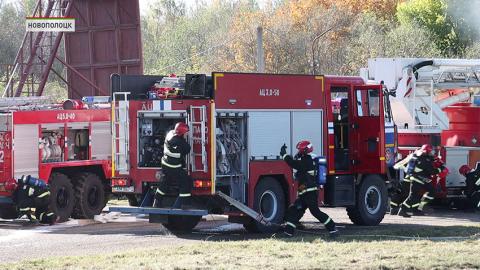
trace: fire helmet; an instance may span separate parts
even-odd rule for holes
[[[471,168],[467,165],[463,165],[459,168],[459,172],[460,174],[465,176],[465,175],[471,171]]]
[[[297,149],[299,154],[307,154],[312,152],[313,150],[313,146],[309,141],[303,140],[299,142],[298,142],[296,146]]]
[[[432,145],[428,144],[423,144],[425,145],[422,145],[421,149],[420,149],[422,153],[428,154],[432,154],[431,153],[433,149]]]
[[[181,136],[188,132],[189,130],[189,129],[188,125],[183,122],[178,122],[175,126],[174,130],[176,135]]]
[[[17,181],[16,179],[12,179],[12,180],[6,182],[5,184],[5,188],[7,191],[11,191],[12,192],[16,190],[18,186]]]

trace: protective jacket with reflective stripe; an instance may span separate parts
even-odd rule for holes
[[[284,160],[289,166],[297,171],[294,176],[296,181],[297,179],[299,186],[304,185],[306,189],[317,187],[317,183],[315,180],[315,171],[316,169],[314,159],[314,157],[311,153],[306,155],[302,155],[299,159],[295,159],[289,155],[285,155],[283,158]]]
[[[431,155],[425,154],[418,155],[415,153],[412,158],[414,165],[414,166],[410,174],[411,175],[410,179],[414,181],[417,180],[424,182],[431,182],[431,177],[441,171],[440,169],[435,168],[433,163],[435,158]]]
[[[173,130],[170,130],[167,135],[164,144],[164,154],[162,158],[162,166],[170,168],[180,168],[185,167],[185,159],[186,155],[190,152],[191,148],[185,139],[181,136],[175,135]]]

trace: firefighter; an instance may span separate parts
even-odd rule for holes
[[[57,216],[49,209],[50,201],[50,191],[48,186],[42,181],[29,175],[27,176],[22,176],[18,181],[18,188],[16,194],[16,199],[20,216],[26,215],[30,222],[35,223],[48,224],[53,225],[57,220]]]
[[[295,172],[294,177],[297,182],[298,180],[298,197],[292,205],[288,208],[286,218],[286,227],[284,232],[287,237],[292,237],[299,221],[308,207],[312,215],[325,225],[331,236],[335,236],[338,232],[334,221],[326,214],[319,209],[318,204],[318,191],[317,182],[315,178],[315,174],[317,169],[314,161],[313,148],[312,144],[308,141],[300,141],[296,146],[298,153],[293,157],[286,154],[287,146],[284,144],[281,148],[280,155],[283,159]]]
[[[434,187],[431,182],[434,175],[442,172],[442,166],[439,162],[439,158],[436,161],[432,153],[433,147],[428,144],[424,144],[419,150],[415,151],[409,162],[407,173],[407,177],[411,182],[408,196],[401,206],[398,215],[405,217],[410,217],[413,215],[423,215],[423,207],[434,199],[435,191]],[[422,196],[421,193],[422,189],[427,191]]]
[[[164,153],[161,160],[162,170],[165,175],[165,179],[159,183],[161,184],[156,190],[154,198],[154,207],[160,207],[164,195],[166,195],[168,185],[174,182],[177,182],[179,187],[179,195],[172,207],[175,208],[189,208],[191,203],[191,192],[193,185],[193,180],[188,174],[186,168],[186,155],[190,152],[191,148],[186,139],[189,129],[188,125],[182,122],[175,124],[175,128],[167,133],[164,144]]]
[[[466,187],[465,194],[467,197],[470,206],[475,209],[480,209],[480,166],[479,166],[474,170],[473,170],[467,165],[462,165],[459,170],[459,173],[465,176],[466,178]]]

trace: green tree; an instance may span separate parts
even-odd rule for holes
[[[458,1],[436,0],[411,0],[411,1],[400,3],[397,8],[397,18],[402,25],[409,24],[415,26],[423,27],[429,31],[433,40],[443,56],[462,56],[466,48],[474,39],[475,31],[471,28],[464,15],[467,9],[471,7],[466,1],[459,1],[465,4],[464,6]]]

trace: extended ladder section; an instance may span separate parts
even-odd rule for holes
[[[120,174],[127,174],[129,171],[129,128],[130,124],[129,119],[129,105],[128,96],[131,92],[117,92],[113,94],[113,103],[112,107],[114,111],[112,118],[113,125],[112,130],[112,134],[113,144],[112,148],[114,152],[115,163],[116,169]]]
[[[46,96],[39,97],[14,97],[0,98],[0,110],[4,111],[15,110],[27,110],[36,108],[37,109],[45,109],[55,107],[59,107],[62,105],[53,103],[50,97]]]
[[[191,136],[189,138],[190,145],[193,147],[190,153],[191,172],[208,172],[207,160],[206,151],[206,142],[207,138],[206,133],[206,106],[191,106],[190,111],[188,115],[188,123],[190,131]],[[201,162],[201,167],[196,165]]]

